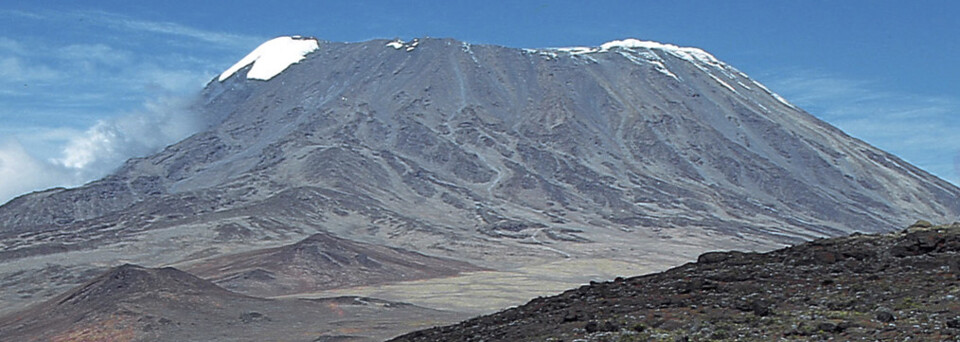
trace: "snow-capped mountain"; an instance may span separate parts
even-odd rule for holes
[[[75,189],[55,189],[23,196],[0,207],[0,274],[18,285],[5,288],[0,301],[14,303],[14,290],[61,289],[82,280],[66,277],[31,287],[32,275],[54,272],[75,275],[96,267],[127,261],[148,265],[189,264],[228,254],[291,243],[323,230],[342,238],[418,251],[500,270],[558,260],[616,259],[662,267],[685,261],[706,250],[722,248],[765,249],[816,237],[878,231],[924,218],[949,222],[960,217],[960,189],[814,118],[738,70],[702,50],[631,39],[610,42],[597,47],[521,49],[471,44],[450,39],[376,40],[358,43],[335,43],[300,37],[282,37],[266,42],[208,84],[195,108],[217,124],[152,156],[131,160],[109,177]],[[36,300],[53,295],[44,290],[24,300]],[[38,272],[18,274],[24,267]]]

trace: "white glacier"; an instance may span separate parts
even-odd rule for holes
[[[404,46],[404,42],[401,40],[397,39],[386,44],[386,46],[391,47],[398,50],[402,48]]]
[[[418,46],[420,42],[418,38],[414,38],[411,42],[407,43],[402,40],[398,38],[384,45],[393,48],[397,50],[403,49],[407,52],[411,52]]]
[[[547,49],[562,52],[567,52],[573,54],[581,54],[602,52],[606,52],[616,48],[635,49],[639,48],[661,50],[683,59],[690,61],[697,61],[718,66],[723,64],[712,55],[699,48],[687,47],[683,47],[651,41],[644,41],[632,38],[621,40],[614,40],[601,44],[600,47],[568,47]]]
[[[659,56],[653,53],[647,53],[641,52],[636,54],[620,51],[617,53],[638,65],[650,64],[653,65],[655,70],[679,81],[679,77],[675,74],[668,70],[663,61]]]
[[[715,81],[724,87],[739,95],[741,94],[729,83],[714,74],[716,70],[728,80],[734,81],[740,86],[747,90],[752,90],[741,79],[749,81],[781,103],[796,110],[798,108],[779,95],[771,91],[761,84],[734,68],[722,62],[709,53],[701,49],[692,47],[684,47],[651,41],[644,41],[632,38],[609,41],[597,47],[576,47],[554,48],[539,50],[530,49],[524,50],[529,53],[538,52],[542,55],[552,53],[555,59],[557,53],[567,53],[574,56],[584,56],[590,54],[607,52],[617,49],[625,49],[631,52],[619,51],[619,54],[629,59],[635,63],[642,62],[652,64],[657,71],[678,79],[666,66],[661,58],[655,53],[635,49],[641,49],[662,51],[676,57],[687,61],[699,69],[705,72]],[[636,54],[643,58],[635,58],[630,55]]]
[[[318,49],[320,43],[314,38],[306,38],[298,36],[282,36],[270,40],[260,45],[246,56],[221,74],[218,79],[221,82],[227,79],[246,66],[253,64],[247,75],[247,79],[268,80],[274,77],[286,69],[291,65],[299,62],[304,59],[306,55]]]
[[[563,52],[567,52],[575,55],[580,54],[597,52],[596,48],[582,47],[569,47],[565,48],[556,48],[555,50]]]

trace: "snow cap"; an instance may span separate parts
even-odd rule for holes
[[[218,79],[221,82],[227,79],[241,69],[249,65],[253,64],[251,68],[247,73],[247,79],[268,80],[274,77],[286,69],[291,65],[299,62],[304,59],[306,55],[318,49],[319,45],[317,39],[298,36],[282,36],[270,40],[260,45],[246,56],[221,74]]]

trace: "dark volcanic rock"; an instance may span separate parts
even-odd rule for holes
[[[886,310],[882,310],[882,311],[877,312],[875,317],[877,321],[879,321],[885,323],[889,323],[894,321],[895,320],[895,316],[891,312]]]
[[[945,266],[960,256],[960,223],[949,226],[914,226],[902,232],[883,235],[861,235],[815,241],[763,254],[749,253],[713,252],[702,255],[699,261],[661,273],[604,283],[595,283],[548,298],[538,298],[522,306],[449,326],[420,331],[399,337],[395,341],[570,341],[720,340],[767,341],[785,338],[846,340],[899,340],[952,341],[960,337],[960,325],[953,313],[960,312],[960,284],[956,280],[957,274]],[[920,249],[914,254],[898,254],[902,244],[915,245],[918,241],[937,241],[934,247]],[[716,287],[706,288],[700,285],[726,272],[744,275],[714,280]],[[829,252],[830,258],[816,257]]]

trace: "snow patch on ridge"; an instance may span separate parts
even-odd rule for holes
[[[753,90],[742,79],[749,81],[771,96],[777,101],[786,106],[795,109],[799,109],[779,95],[771,91],[761,84],[738,70],[722,62],[709,53],[701,49],[692,47],[682,47],[670,44],[628,38],[623,40],[614,40],[602,44],[598,47],[570,47],[541,49],[524,49],[524,53],[536,53],[549,58],[557,58],[559,53],[585,57],[589,54],[609,52],[615,51],[619,54],[637,64],[645,63],[651,65],[658,71],[668,76],[678,79],[680,78],[669,70],[657,51],[662,52],[687,61],[697,68],[708,74],[713,80],[734,93],[743,96],[733,86],[723,79],[734,81],[745,90]],[[718,72],[723,78],[714,73]]]
[[[712,79],[720,84],[732,92],[738,94],[740,93],[729,84],[712,74],[708,74]]]
[[[410,52],[416,49],[420,42],[418,38],[414,38],[411,42],[407,43],[400,39],[396,39],[384,45],[393,48],[397,50],[403,49],[407,52]]]
[[[404,44],[403,40],[397,39],[386,44],[386,46],[391,47],[398,50],[402,48],[403,48]]]
[[[680,58],[693,62],[697,61],[711,65],[720,66],[725,65],[712,55],[701,49],[692,47],[683,47],[651,41],[644,41],[632,38],[621,40],[615,40],[604,43],[597,47],[569,47],[546,49],[550,50],[569,53],[574,55],[605,52],[620,48],[623,49],[641,49],[660,50]]]
[[[647,52],[641,52],[634,54],[622,51],[618,51],[618,54],[638,65],[651,64],[655,70],[674,79],[679,81],[680,79],[677,75],[669,71],[659,56],[653,53]]]
[[[589,53],[597,52],[596,48],[582,47],[568,47],[564,48],[556,48],[555,50],[562,52],[566,52],[575,55]]]
[[[789,107],[794,109],[798,109],[797,107],[790,103],[785,99],[778,94],[770,90],[762,84],[756,81],[753,81],[754,84],[767,93],[772,96],[778,101],[783,104]]]
[[[298,36],[282,36],[270,40],[260,45],[246,56],[221,74],[218,79],[221,83],[243,68],[252,64],[251,68],[247,74],[247,79],[268,80],[274,77],[286,69],[291,65],[299,62],[304,59],[306,55],[318,49],[320,43],[314,38],[306,38]]]

